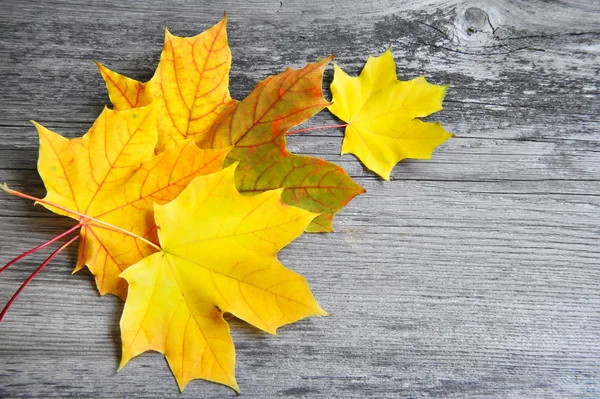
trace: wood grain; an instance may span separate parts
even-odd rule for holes
[[[368,55],[377,55],[391,44],[401,80],[425,74],[432,83],[451,83],[443,111],[431,117],[457,136],[435,151],[432,161],[406,161],[395,167],[390,184],[373,176],[352,156],[339,157],[342,131],[324,130],[289,137],[294,152],[319,156],[343,166],[369,193],[354,200],[337,218],[333,235],[304,235],[281,253],[281,262],[306,276],[318,300],[333,317],[308,319],[281,329],[278,337],[267,336],[232,318],[231,323],[237,350],[237,377],[244,397],[389,397],[600,398],[600,101],[600,4],[596,1],[391,1],[196,1],[3,1],[0,10],[0,181],[37,196],[45,192],[36,171],[37,137],[30,118],[72,138],[84,133],[108,100],[92,59],[143,81],[151,76],[160,54],[165,25],[177,35],[193,35],[216,23],[226,9],[233,60],[230,86],[234,98],[243,98],[264,76],[332,54],[343,69],[357,74]],[[148,352],[116,372],[120,354],[119,319],[123,304],[115,297],[99,297],[88,272],[69,275],[75,263],[75,247],[59,257],[26,289],[0,326],[0,397],[234,397],[230,389],[203,381],[193,381],[181,395],[163,357]],[[1,263],[65,230],[72,223],[19,199],[0,195],[0,259]],[[0,276],[0,302],[4,304],[25,278],[49,253],[32,255]],[[337,123],[333,116],[323,111],[306,126]],[[331,67],[326,74],[325,88],[332,81]]]

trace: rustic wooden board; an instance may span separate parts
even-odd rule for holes
[[[264,76],[332,54],[345,70],[358,74],[368,54],[377,55],[391,44],[402,80],[425,74],[432,83],[451,83],[444,110],[430,119],[439,120],[457,136],[438,149],[430,162],[408,161],[396,166],[389,184],[375,177],[350,156],[339,157],[342,131],[321,130],[290,137],[290,147],[297,152],[319,156],[342,165],[368,191],[338,215],[333,235],[305,235],[281,252],[281,262],[306,276],[318,300],[333,317],[308,319],[281,329],[278,337],[269,336],[231,319],[237,351],[237,376],[244,397],[489,397],[600,398],[600,126],[599,122],[600,4],[596,1],[390,1],[315,0],[190,2],[186,1],[2,1],[0,12],[0,181],[39,197],[45,192],[36,171],[37,137],[30,118],[72,138],[84,133],[108,100],[92,59],[141,80],[151,77],[162,46],[164,25],[177,35],[195,35],[218,21],[225,9],[234,61],[231,76],[232,96],[242,99]],[[119,318],[123,303],[114,297],[99,297],[88,272],[71,275],[77,251],[74,247],[58,258],[26,289],[0,326],[0,397],[235,397],[230,388],[195,380],[180,394],[161,354],[145,353],[116,373],[120,353]],[[0,195],[0,259],[1,263],[65,230],[72,223],[19,199]],[[4,303],[48,252],[24,260],[0,276],[0,303]],[[334,117],[323,111],[306,126],[337,123]],[[326,88],[332,79],[331,67],[326,73]]]

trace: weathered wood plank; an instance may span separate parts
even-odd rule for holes
[[[192,35],[215,23],[227,9],[229,37],[234,59],[231,77],[232,96],[242,99],[265,76],[333,53],[342,68],[357,74],[369,54],[377,54],[391,44],[403,80],[422,74],[435,83],[451,83],[444,110],[430,119],[439,120],[457,137],[442,146],[431,161],[407,161],[396,167],[390,183],[379,181],[350,156],[338,157],[342,131],[325,130],[288,137],[292,151],[319,156],[343,166],[369,193],[353,201],[336,219],[334,235],[304,235],[281,253],[282,262],[306,276],[319,302],[333,317],[308,319],[282,329],[279,337],[267,336],[231,319],[238,356],[237,375],[244,397],[600,397],[600,123],[599,80],[600,58],[600,3],[593,1],[536,2],[498,1],[300,1],[194,2],[62,1],[4,1],[0,9],[0,180],[35,195],[44,195],[36,170],[37,140],[30,118],[73,138],[84,133],[108,101],[93,59],[139,79],[149,79],[158,60],[165,25],[178,35]],[[77,253],[73,247],[54,261],[24,292],[0,326],[0,397],[200,397],[235,396],[229,389],[202,381],[192,382],[181,396],[162,356],[145,353],[116,374],[120,349],[118,322],[123,305],[116,297],[99,297],[88,272],[70,275]],[[4,194],[0,198],[0,263],[65,230],[72,222]],[[4,302],[45,256],[37,253],[0,275],[0,304]],[[335,118],[324,111],[307,124],[313,126],[335,123]],[[332,81],[331,69],[326,73],[325,88]]]

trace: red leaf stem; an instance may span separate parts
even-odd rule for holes
[[[48,241],[30,250],[29,250],[13,259],[0,269],[0,274],[13,264],[27,256],[38,251],[60,239],[81,227],[81,224],[77,224],[68,230],[62,233]]]
[[[320,129],[328,129],[344,127],[348,126],[348,124],[341,124],[337,125],[328,125],[313,127],[295,130],[287,131],[286,134],[291,134]]]
[[[55,257],[74,241],[79,238],[79,235],[76,235],[69,240],[51,254],[24,282],[15,293],[8,302],[0,313],[0,323],[4,317],[13,303],[22,291],[52,260]]]

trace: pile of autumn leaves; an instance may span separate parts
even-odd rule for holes
[[[451,136],[438,124],[415,119],[440,110],[446,87],[429,84],[422,77],[405,83],[397,80],[394,62],[390,52],[369,60],[359,78],[349,77],[335,65],[332,104],[322,97],[322,77],[331,57],[266,78],[242,101],[232,100],[227,85],[231,61],[224,20],[197,36],[188,39],[167,34],[155,77],[143,84],[100,66],[114,110],[105,109],[83,137],[68,140],[36,123],[40,138],[39,172],[49,194],[40,202],[51,211],[77,219],[81,243],[76,270],[87,266],[94,275],[100,294],[112,293],[126,300],[121,322],[123,351],[121,367],[136,355],[152,349],[164,354],[181,390],[195,377],[210,380],[238,389],[234,374],[235,349],[223,314],[227,312],[267,332],[274,333],[278,327],[312,315],[327,315],[315,300],[304,278],[281,265],[275,254],[303,232],[331,232],[333,216],[355,196],[365,191],[338,166],[320,159],[290,153],[286,148],[286,132],[327,107],[347,124],[342,153],[355,153],[367,167],[387,179],[393,166],[402,158],[429,158],[433,149]]]

